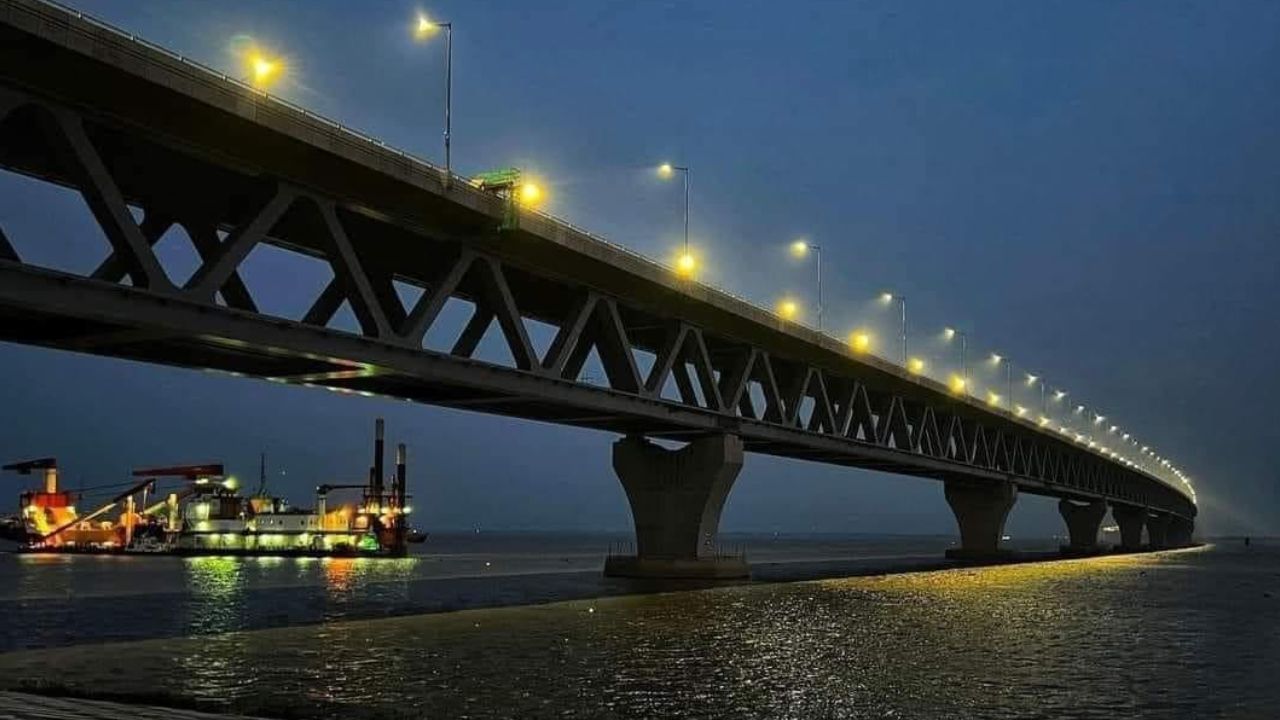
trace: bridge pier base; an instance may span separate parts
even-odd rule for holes
[[[1162,549],[1170,547],[1168,540],[1168,531],[1170,526],[1171,516],[1166,514],[1158,513],[1153,513],[1147,515],[1146,524],[1148,535],[1148,544],[1151,549]]]
[[[613,466],[627,494],[635,526],[637,554],[633,556],[610,556],[605,560],[606,576],[657,578],[703,578],[722,579],[747,577],[749,572],[745,557],[721,555],[716,544],[720,515],[729,492],[743,464],[743,442],[735,435],[718,435],[696,440],[679,450],[667,450],[639,436],[627,436],[613,444]]]
[[[1059,503],[1059,510],[1068,528],[1069,544],[1061,547],[1062,552],[1072,554],[1087,554],[1099,551],[1098,533],[1107,509],[1105,501],[1097,500],[1084,504],[1079,504],[1063,497]]]
[[[1167,540],[1170,547],[1185,547],[1191,545],[1194,526],[1193,521],[1180,517],[1172,517],[1167,533]]]
[[[947,550],[946,557],[960,559],[977,559],[1003,555],[1009,552],[999,547],[1008,514],[1016,501],[1017,487],[1012,483],[974,484],[948,480],[945,484],[945,497],[956,518],[961,537],[961,547]]]
[[[1141,548],[1142,533],[1147,514],[1144,508],[1114,502],[1111,507],[1113,517],[1120,530],[1121,540],[1120,549],[1128,551],[1135,551]]]

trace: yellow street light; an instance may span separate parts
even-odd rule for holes
[[[245,55],[247,73],[252,85],[260,89],[265,89],[278,81],[284,72],[284,62],[279,58],[272,57],[258,50],[253,50]]]
[[[850,345],[855,352],[860,353],[867,353],[870,349],[872,340],[870,334],[864,331],[854,331],[851,335],[849,341]]]
[[[949,385],[950,389],[953,393],[960,394],[964,392],[967,386],[967,381],[962,375],[954,374],[949,377]]]
[[[879,297],[879,299],[882,303],[887,304],[891,303],[894,299],[895,296],[889,292],[883,292]]]
[[[1027,412],[1027,408],[1023,406],[1019,405],[1015,405],[1015,415],[1019,417],[1024,416]]]
[[[1036,375],[1028,373],[1026,376],[1026,382],[1027,386],[1031,386],[1035,384],[1040,378]]]
[[[911,357],[907,363],[907,369],[911,374],[918,375],[923,374],[927,365],[923,359],[916,357]]]
[[[804,258],[808,253],[809,249],[809,245],[805,240],[801,239],[793,242],[790,246],[790,250],[792,255],[797,258]]]
[[[541,203],[545,194],[538,184],[531,182],[525,182],[520,185],[519,190],[519,199],[522,204],[533,206]]]
[[[693,254],[687,251],[682,253],[677,257],[676,266],[677,274],[684,278],[692,278],[695,274],[697,270],[698,264],[697,260]]]
[[[795,320],[799,313],[799,305],[795,300],[788,298],[784,298],[777,303],[776,314],[780,317],[786,320]]]
[[[674,167],[669,163],[663,163],[657,167],[657,172],[660,178],[669,179],[674,175]]]
[[[990,363],[997,365],[1003,361],[1003,356],[997,353],[992,353],[990,356]]]
[[[1001,396],[994,392],[988,390],[987,397],[988,404],[992,406],[996,406],[1000,404],[1001,400]]]
[[[427,39],[437,34],[445,25],[432,20],[425,14],[420,13],[417,17],[414,29],[414,34],[416,39],[423,40]]]

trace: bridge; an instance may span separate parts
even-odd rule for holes
[[[0,165],[7,171],[72,189],[82,196],[102,232],[104,253],[92,272],[74,273],[28,263],[0,226],[0,340],[377,396],[617,433],[612,462],[630,501],[637,537],[635,556],[610,558],[606,570],[621,575],[731,576],[746,574],[745,561],[717,552],[719,514],[747,453],[760,453],[940,480],[960,531],[959,556],[999,553],[1005,519],[1020,492],[1057,497],[1074,548],[1085,553],[1097,545],[1100,522],[1110,507],[1126,547],[1168,547],[1189,544],[1197,509],[1192,497],[1156,474],[1048,427],[985,404],[716,289],[678,277],[671,269],[460,179],[382,143],[77,13],[39,0],[0,0]],[[333,278],[292,318],[261,310],[240,272],[249,253],[264,244],[329,268]],[[184,229],[201,261],[188,280],[175,281],[152,247],[173,227]],[[471,319],[442,347],[427,347],[426,338],[450,304],[469,309]],[[476,347],[495,323],[510,362],[479,358]],[[344,306],[357,318],[355,332],[333,326]],[[604,377],[584,379],[587,362],[598,363]],[[673,451],[654,439],[685,443]]]

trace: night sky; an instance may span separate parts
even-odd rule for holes
[[[418,9],[454,23],[454,169],[465,174],[516,164],[546,181],[551,213],[664,261],[681,241],[681,195],[651,171],[662,160],[692,167],[692,235],[710,281],[768,306],[792,293],[813,322],[814,265],[788,257],[786,245],[800,235],[824,248],[826,327],[840,334],[866,326],[891,358],[892,315],[873,301],[885,289],[907,295],[912,347],[939,373],[959,360],[936,336],[946,324],[969,330],[974,359],[998,350],[1174,460],[1197,481],[1205,533],[1263,533],[1280,529],[1277,323],[1280,210],[1280,6],[1271,0],[994,2],[444,2],[422,7],[402,2],[80,0],[78,8],[233,75],[242,75],[232,39],[241,34],[288,59],[280,95],[429,159],[442,160],[443,56],[441,39],[415,44],[409,28]],[[386,416],[392,441],[409,443],[418,522],[427,528],[627,530],[630,511],[611,469],[607,434],[10,345],[0,345],[0,393],[6,418],[0,460],[57,454],[72,485],[115,482],[142,465],[223,460],[240,476],[256,477],[258,452],[268,452],[274,489],[305,505],[318,482],[359,479],[367,466],[373,417]],[[929,481],[750,455],[724,513],[725,531],[955,532],[940,485]],[[105,246],[79,197],[4,173],[0,178],[0,224],[26,259],[83,272],[95,266]],[[306,307],[315,288],[278,253],[255,252],[243,274],[264,307]],[[1011,519],[1011,535],[1063,533],[1053,502],[1023,495]],[[191,262],[179,239],[159,247],[173,267]]]

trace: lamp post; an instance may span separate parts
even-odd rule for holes
[[[1027,377],[1027,385],[1032,385],[1039,384],[1041,397],[1041,416],[1047,416],[1047,390],[1043,378],[1028,372]]]
[[[881,301],[887,304],[897,301],[900,308],[901,330],[900,336],[901,346],[901,363],[905,368],[908,360],[907,343],[907,331],[906,298],[902,295],[898,295],[888,292],[883,292],[880,297]]]
[[[823,326],[822,320],[823,310],[822,281],[822,261],[821,246],[810,243],[802,238],[793,242],[790,247],[793,255],[798,258],[803,258],[811,250],[815,253],[817,269],[817,328],[821,333]]]
[[[1003,363],[1006,371],[1006,387],[1008,395],[1006,403],[1009,414],[1014,414],[1013,384],[1012,377],[1012,363],[1010,359],[997,353],[992,353],[991,358],[992,363],[998,366]]]
[[[684,252],[687,254],[689,250],[689,236],[690,196],[689,192],[690,182],[690,169],[686,166],[677,166],[670,163],[664,163],[658,167],[659,176],[665,179],[670,179],[676,171],[682,173],[683,178],[684,200]]]
[[[966,394],[970,394],[969,385],[970,381],[967,354],[967,333],[955,329],[950,326],[944,329],[944,337],[949,341],[957,337],[960,339],[960,352],[962,368],[962,373],[963,389]]]
[[[419,40],[425,40],[429,38],[442,28],[445,32],[445,85],[444,128],[443,135],[445,158],[445,171],[444,184],[447,189],[451,183],[451,98],[452,78],[451,67],[452,63],[451,54],[452,22],[445,22],[433,21],[426,16],[419,14],[414,36]]]

